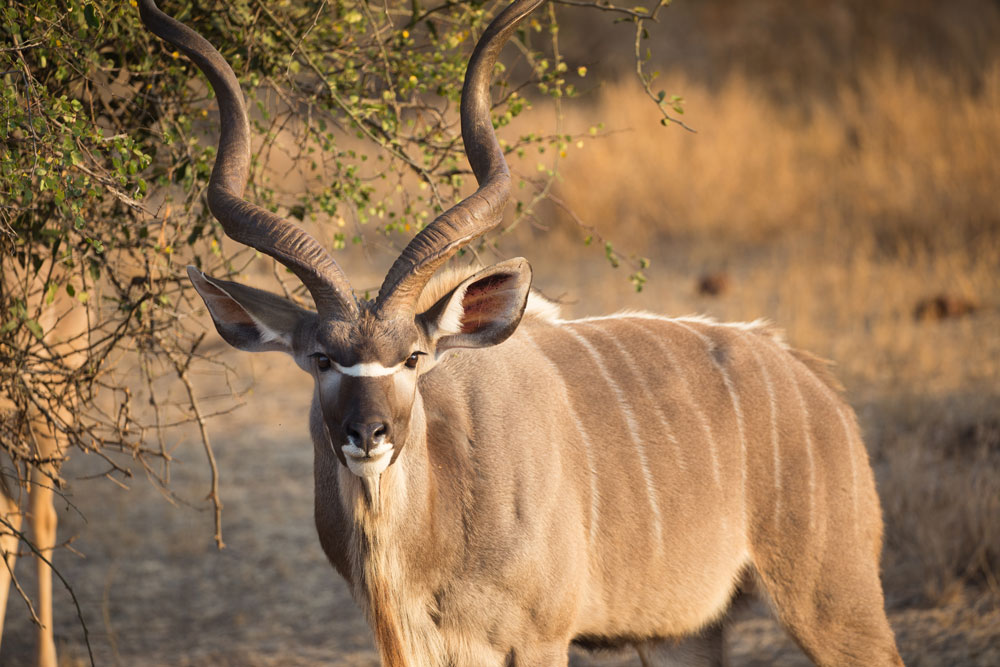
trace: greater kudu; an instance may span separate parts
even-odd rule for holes
[[[873,478],[854,415],[819,362],[790,348],[767,326],[631,313],[568,322],[530,289],[531,269],[523,258],[430,282],[436,271],[463,246],[498,224],[511,189],[509,172],[491,123],[490,81],[497,55],[516,25],[544,0],[517,0],[496,18],[480,39],[468,67],[461,108],[463,138],[480,188],[417,234],[394,263],[374,300],[358,299],[328,251],[298,227],[242,198],[250,162],[250,135],[243,97],[231,69],[207,40],[156,10],[152,0],[139,0],[143,18],[151,30],[187,54],[207,76],[217,94],[223,128],[207,201],[228,235],[277,259],[299,276],[314,298],[317,314],[266,292],[187,270],[223,338],[238,349],[285,351],[316,381],[309,422],[314,443],[315,518],[321,545],[367,615],[385,665],[566,665],[570,642],[593,645],[636,644],[645,662],[687,636],[707,644],[709,660],[721,661],[721,628],[733,598],[751,586],[767,593],[782,623],[815,662],[831,665],[901,664],[884,611],[879,572],[881,516]]]

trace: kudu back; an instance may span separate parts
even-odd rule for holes
[[[154,7],[152,0],[139,0],[142,17],[150,29],[186,53],[206,73],[218,97],[223,131],[207,201],[228,234],[287,265],[310,290],[318,312],[307,311],[278,296],[188,270],[221,336],[238,349],[285,351],[316,383],[309,420],[315,455],[315,518],[321,545],[370,621],[384,665],[566,665],[571,642],[589,646],[635,645],[647,665],[686,641],[712,664],[723,661],[722,629],[732,600],[752,584],[768,596],[781,621],[810,657],[820,665],[901,664],[884,610],[879,573],[881,517],[871,470],[853,413],[820,361],[791,349],[765,324],[721,324],[698,318],[670,319],[637,312],[567,322],[554,306],[530,290],[531,271],[523,258],[431,279],[459,249],[499,223],[510,192],[510,174],[490,121],[490,78],[498,53],[517,24],[544,0],[517,0],[488,26],[470,61],[462,99],[462,137],[480,188],[416,235],[391,267],[374,301],[359,299],[326,248],[295,225],[242,198],[251,152],[244,100],[232,71],[210,44]]]

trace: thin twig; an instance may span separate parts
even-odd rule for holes
[[[651,87],[652,79],[643,72],[643,65],[644,59],[641,53],[641,41],[646,31],[643,22],[648,21],[656,21],[656,16],[664,4],[659,4],[652,14],[633,19],[636,26],[634,45],[635,71],[648,97],[655,102],[663,118],[664,124],[673,122],[688,131],[693,133],[697,132],[680,120],[670,115],[665,108],[662,96],[653,92]]]
[[[599,0],[592,2],[587,2],[580,0],[551,0],[555,4],[559,4],[578,7],[585,7],[607,12],[617,13],[634,18],[656,21],[655,12],[652,14],[645,10],[631,9],[613,5],[609,2],[603,2]]]
[[[195,415],[195,420],[198,424],[200,435],[211,473],[211,485],[207,499],[214,503],[215,537],[218,549],[224,549],[225,545],[222,538],[222,512],[223,506],[218,488],[219,484],[219,477],[217,464],[207,428],[206,418],[202,413],[192,384],[188,375],[188,364],[190,359],[181,361],[172,352],[166,351],[176,371],[177,376],[185,387],[191,408]]]
[[[429,172],[403,151],[401,146],[396,146],[392,137],[386,136],[379,138],[373,131],[374,125],[359,117],[355,112],[337,93],[335,88],[311,57],[303,52],[302,57],[306,64],[320,80],[326,89],[331,101],[346,114],[362,133],[377,145],[407,165],[430,187],[435,199],[439,204],[443,201],[437,189],[437,185]],[[256,0],[260,9],[285,36],[288,44],[295,44],[291,33],[269,9],[262,0]]]
[[[522,208],[522,213],[507,227],[502,230],[502,235],[512,232],[518,225],[521,219],[532,215],[534,207],[549,196],[555,183],[560,159],[560,151],[556,149],[551,166],[546,175],[544,186],[536,189],[536,193],[529,203]],[[555,137],[561,137],[564,118],[561,101],[562,97],[555,97],[554,104],[556,120]],[[558,31],[551,32],[553,59],[557,66],[562,60],[559,48]],[[535,64],[532,56],[532,52],[519,42],[514,42],[522,50],[530,65],[534,68]],[[555,24],[556,20],[554,6],[550,3],[547,8],[551,23]]]
[[[96,665],[91,644],[89,638],[89,632],[78,600],[73,589],[57,568],[53,565],[52,561],[43,554],[22,532],[18,530],[3,517],[0,517],[0,522],[4,525],[16,536],[27,545],[37,559],[46,564],[59,579],[69,594],[75,607],[80,624],[84,635],[84,639],[88,652],[90,663],[92,667]]]

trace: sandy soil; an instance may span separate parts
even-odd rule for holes
[[[282,371],[279,378],[267,378],[272,368],[281,368],[284,361],[278,354],[255,358],[251,367],[258,383],[245,406],[211,424],[222,475],[225,550],[217,551],[212,540],[212,513],[169,503],[157,489],[140,478],[126,492],[103,480],[81,479],[100,471],[75,460],[66,468],[73,492],[60,507],[62,537],[76,536],[73,546],[83,557],[60,551],[56,561],[80,602],[98,665],[300,665],[365,666],[377,664],[370,634],[343,581],[326,562],[316,539],[312,519],[311,448],[302,417],[310,389],[306,376]],[[1000,610],[968,608],[958,601],[947,609],[904,609],[891,614],[905,659],[909,665],[1000,665]],[[797,666],[810,664],[773,621],[757,610],[737,624],[730,647],[734,664]],[[171,484],[177,496],[201,508],[208,485],[198,443],[188,441],[180,446]],[[63,665],[87,664],[83,633],[65,589],[56,582],[57,637]],[[11,599],[0,665],[30,664],[34,630],[21,602]],[[574,656],[573,665],[638,665],[633,656]],[[24,586],[34,586],[30,563],[24,560],[17,566]]]

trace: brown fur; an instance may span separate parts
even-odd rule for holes
[[[387,667],[402,667],[407,664],[403,647],[401,625],[390,594],[391,582],[372,565],[378,561],[373,558],[379,547],[374,543],[376,536],[362,529],[360,558],[368,567],[362,568],[361,575],[363,581],[362,585],[368,597],[368,615],[383,664]]]
[[[784,348],[804,365],[827,386],[839,394],[843,394],[845,390],[844,386],[834,372],[835,363],[829,360],[807,351],[789,346],[786,340],[784,331],[770,323],[762,320],[750,324],[756,332],[769,338]]]

